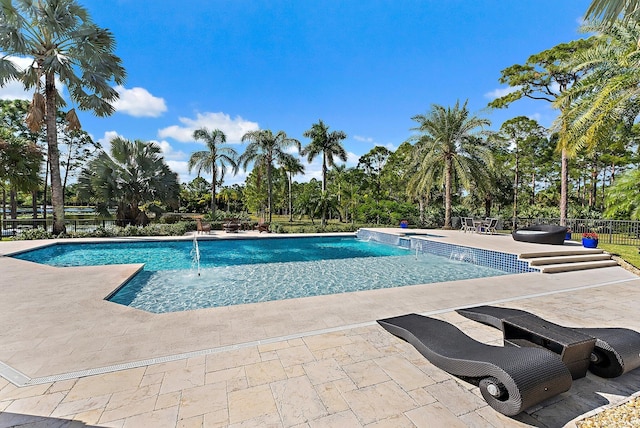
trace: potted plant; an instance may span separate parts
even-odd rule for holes
[[[565,235],[565,240],[569,240],[569,242],[572,238],[572,232],[570,228],[568,228]]]
[[[597,233],[593,232],[587,232],[582,234],[582,243],[583,247],[588,248],[597,248],[598,244],[598,237]]]
[[[408,221],[406,220],[401,220],[400,225],[401,228],[408,228]]]

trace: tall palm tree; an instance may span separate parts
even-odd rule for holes
[[[164,161],[159,145],[138,140],[133,142],[119,137],[112,140],[110,155],[103,151],[83,169],[78,178],[78,186],[80,197],[106,205],[117,204],[117,219],[123,224],[142,223],[140,204],[157,200],[165,201],[170,205],[177,206],[180,187],[177,178],[177,174],[171,171]]]
[[[322,193],[325,194],[327,190],[327,175],[328,167],[335,166],[334,157],[336,157],[344,162],[347,160],[347,154],[342,144],[342,140],[346,139],[347,135],[342,131],[335,131],[329,132],[329,127],[320,119],[318,123],[314,123],[311,128],[303,133],[303,136],[312,140],[302,151],[301,154],[306,157],[310,164],[316,156],[322,155]],[[326,209],[322,209],[322,226],[326,226]]]
[[[194,131],[193,136],[194,140],[203,140],[208,150],[199,151],[192,153],[188,162],[188,168],[189,174],[194,167],[199,177],[201,172],[212,173],[211,194],[211,207],[212,217],[215,216],[216,206],[216,186],[218,181],[222,186],[223,179],[228,167],[232,167],[234,175],[238,169],[236,161],[237,153],[234,149],[223,145],[226,141],[226,136],[223,131],[217,129],[210,131],[206,128],[202,128]]]
[[[272,195],[272,170],[274,166],[274,162],[279,162],[287,155],[286,148],[294,147],[300,150],[301,146],[297,139],[289,138],[283,130],[279,131],[274,135],[271,130],[257,130],[248,132],[242,137],[242,141],[248,141],[249,143],[244,152],[238,159],[238,164],[243,166],[245,171],[250,163],[261,164],[266,168],[267,174],[268,197],[269,223],[272,219],[273,204]]]
[[[293,175],[304,173],[304,167],[300,161],[299,158],[289,154],[285,154],[280,161],[281,166],[287,175],[288,181],[288,198],[289,222],[293,222],[293,212],[292,193],[292,189]]]
[[[413,180],[423,183],[422,188],[427,189],[436,184],[436,178],[441,177],[440,181],[444,181],[445,213],[445,228],[451,228],[451,214],[453,186],[453,181],[456,176],[462,185],[469,188],[472,181],[482,181],[485,175],[485,165],[492,162],[490,151],[483,144],[478,144],[477,131],[491,124],[488,120],[470,115],[466,102],[461,107],[457,101],[453,109],[434,104],[429,112],[411,118],[420,124],[414,129],[420,132],[413,159],[413,166],[417,172]]]
[[[3,0],[0,10],[0,87],[13,80],[20,81],[27,90],[36,89],[28,121],[32,130],[36,130],[45,124],[51,175],[52,200],[54,221],[53,234],[65,233],[64,216],[64,198],[60,170],[56,126],[57,107],[63,107],[65,103],[55,85],[56,76],[67,87],[70,97],[80,110],[91,111],[98,116],[107,116],[115,112],[112,104],[118,97],[118,93],[109,83],[123,84],[125,71],[119,58],[114,55],[115,42],[111,32],[93,23],[86,9],[75,0],[35,1],[21,1]],[[9,56],[33,58],[32,64],[24,70],[19,69],[11,60]],[[75,111],[71,110],[68,114],[69,124],[74,128],[80,128]]]

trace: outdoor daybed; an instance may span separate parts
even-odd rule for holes
[[[406,340],[434,365],[451,374],[480,387],[482,395],[489,405],[499,412],[509,416],[515,415],[540,402],[570,389],[572,381],[570,372],[557,355],[545,349],[490,346],[476,341],[465,334],[456,327],[444,321],[415,314],[408,314],[401,316],[379,320],[379,324],[392,334]]]
[[[580,359],[586,360],[583,367],[599,377],[610,378],[619,376],[640,366],[640,333],[627,328],[574,328],[564,327],[547,321],[533,314],[522,310],[490,306],[480,306],[455,310],[458,314],[481,323],[494,327],[503,331],[505,345],[538,347],[542,346],[559,354],[572,372],[574,378],[583,377],[585,373],[579,373]],[[585,349],[585,337],[593,344]],[[581,358],[578,354],[586,352]]]
[[[567,228],[563,226],[551,225],[535,225],[518,229],[512,232],[513,239],[517,241],[534,243],[558,245],[564,244]]]

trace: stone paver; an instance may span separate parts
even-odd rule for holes
[[[0,257],[2,297],[0,301],[0,324],[9,328],[0,329],[0,360],[34,378],[73,371],[207,349],[215,350],[162,363],[141,364],[107,373],[74,377],[20,388],[0,377],[0,426],[30,425],[42,426],[165,427],[400,427],[445,426],[488,427],[562,426],[603,405],[620,402],[640,390],[640,369],[615,379],[604,380],[590,374],[574,382],[571,390],[512,418],[497,413],[483,402],[477,387],[455,378],[432,365],[409,344],[392,336],[374,323],[375,319],[406,313],[438,311],[434,316],[453,323],[477,340],[500,345],[500,332],[462,318],[450,309],[465,304],[496,303],[532,311],[551,321],[566,325],[627,327],[640,331],[637,309],[640,299],[640,279],[618,268],[556,275],[531,274],[304,299],[284,303],[251,305],[178,314],[152,315],[103,302],[106,290],[130,272],[130,268],[83,270],[84,283],[95,281],[95,287],[68,303],[56,300],[80,285],[76,274],[50,268],[34,267]],[[296,314],[306,313],[301,322],[296,325]],[[264,336],[267,331],[287,337]],[[509,246],[512,240],[496,236]],[[487,247],[500,246],[494,239]],[[456,293],[463,297],[456,305]],[[487,237],[473,236],[478,242]]]

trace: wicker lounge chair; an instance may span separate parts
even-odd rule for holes
[[[558,245],[563,245],[568,228],[563,226],[549,225],[534,225],[527,227],[521,228],[513,231],[512,234],[513,239],[517,241],[534,243]]]
[[[416,314],[408,314],[402,316],[379,320],[379,324],[392,334],[405,340],[411,344],[434,365],[449,373],[479,386],[483,397],[491,407],[503,414],[512,416],[542,401],[568,390],[571,386],[572,380],[568,369],[555,354],[544,349],[501,347],[487,345],[473,340],[450,323]]]
[[[505,342],[509,342],[516,335],[523,335],[512,331],[512,326],[525,320],[530,330],[528,338],[521,338],[514,343],[519,346],[544,346],[558,353],[559,348],[555,347],[553,341],[536,339],[548,334],[550,328],[557,331],[562,335],[575,338],[579,335],[587,336],[595,342],[588,354],[588,370],[598,376],[605,378],[617,377],[640,366],[640,333],[633,330],[622,328],[570,328],[551,323],[533,314],[522,310],[489,306],[476,307],[457,310],[459,314],[471,319],[502,330],[505,337]]]
[[[240,230],[241,226],[241,224],[238,220],[234,219],[226,219],[224,223],[223,224],[223,230],[228,233],[236,233]]]
[[[198,233],[202,232],[203,233],[209,233],[211,230],[211,225],[207,223],[203,223],[201,219],[197,218],[199,219],[196,219],[197,231]]]
[[[255,226],[255,230],[259,231],[259,233],[265,232],[269,233],[271,232],[270,230],[269,223],[264,222],[260,222]]]

